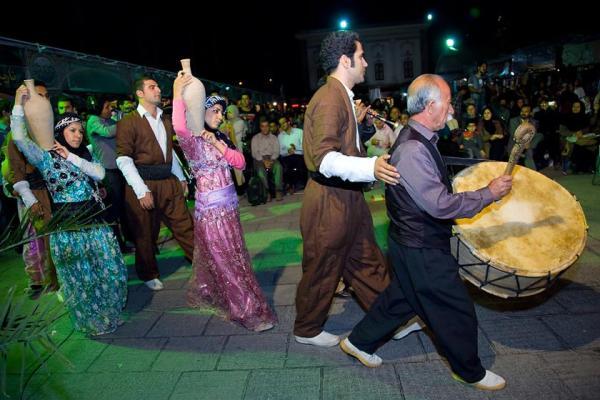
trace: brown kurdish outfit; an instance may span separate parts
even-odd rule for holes
[[[326,84],[317,91],[309,103],[305,116],[303,139],[304,159],[311,178],[306,187],[301,211],[300,226],[303,239],[303,274],[297,290],[296,303],[297,315],[293,334],[303,337],[314,337],[322,332],[340,276],[353,288],[359,304],[367,310],[379,294],[388,286],[389,280],[388,268],[383,255],[375,241],[372,218],[362,191],[363,184],[345,181],[338,177],[326,178],[318,173],[320,165],[327,152],[339,152],[347,156],[366,157],[364,147],[357,148],[357,127],[350,100],[345,88],[337,79],[329,77]]]
[[[173,143],[172,139],[174,132],[171,121],[168,117],[161,116],[166,132],[166,159],[148,121],[137,112],[133,112],[118,122],[116,138],[117,157],[124,156],[131,157],[140,175],[151,192],[154,200],[154,210],[143,210],[138,198],[130,185],[126,185],[125,195],[127,218],[133,234],[136,248],[135,259],[136,272],[141,280],[148,281],[160,277],[155,254],[155,244],[158,238],[161,220],[172,232],[175,238],[189,259],[193,259],[193,223],[190,213],[187,208],[182,188],[179,181],[171,172]]]
[[[28,181],[30,186],[31,191],[40,204],[43,211],[43,221],[45,225],[50,221],[52,214],[52,204],[48,190],[41,175],[35,167],[29,163],[25,157],[19,150],[14,142],[12,138],[8,141],[7,150],[7,156],[9,161],[10,171],[10,184],[14,184],[21,181]],[[45,269],[43,272],[43,278],[45,282],[34,282],[37,284],[47,284],[58,289],[58,284],[55,267],[50,254],[50,249],[49,236],[47,235],[42,238],[44,245]],[[27,271],[29,275],[33,278],[32,271]]]

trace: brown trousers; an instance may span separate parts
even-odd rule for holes
[[[126,186],[125,193],[127,217],[133,235],[136,248],[135,259],[135,266],[138,277],[143,281],[151,280],[160,276],[155,255],[155,248],[159,233],[161,220],[170,230],[188,258],[193,259],[193,221],[190,213],[186,207],[183,191],[179,182],[175,177],[162,180],[149,180],[145,182],[154,197],[154,209],[150,210],[142,209],[135,193],[129,185]]]
[[[375,241],[372,218],[362,192],[327,187],[310,180],[305,191],[300,220],[300,226],[303,239],[303,258],[302,262],[303,274],[297,290],[296,301],[297,314],[294,329],[294,335],[305,337],[313,337],[321,333],[329,311],[337,285],[341,277],[353,288],[360,305],[367,310],[382,291],[388,286],[390,278],[387,264],[383,255]]]

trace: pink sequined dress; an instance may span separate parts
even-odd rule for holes
[[[239,323],[248,329],[252,330],[266,323],[276,324],[277,318],[269,306],[252,270],[251,260],[245,244],[239,213],[237,195],[231,178],[230,165],[242,170],[245,165],[243,156],[240,152],[228,148],[224,155],[213,146],[201,138],[193,135],[187,130],[185,120],[185,103],[181,100],[174,100],[173,105],[173,124],[181,147],[196,179],[195,210],[195,244],[193,262],[193,271],[187,294],[188,304],[193,307],[207,306],[216,308],[229,319]]]

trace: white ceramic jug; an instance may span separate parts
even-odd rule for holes
[[[205,88],[202,82],[194,76],[192,81],[189,85],[185,87],[182,96],[186,106],[186,119],[187,127],[193,134],[198,135],[204,130],[205,104],[206,96]],[[180,61],[184,72],[192,76],[190,64],[190,59],[182,59]]]
[[[51,104],[48,99],[37,94],[34,84],[34,80],[30,79],[23,81],[29,90],[29,97],[23,104],[25,116],[27,123],[30,136],[39,146],[45,150],[50,150],[54,143],[54,118]]]

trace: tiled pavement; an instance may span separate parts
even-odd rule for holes
[[[254,333],[222,320],[206,310],[192,310],[185,307],[185,287],[191,270],[178,249],[169,243],[162,250],[160,263],[166,287],[163,292],[151,293],[131,275],[129,301],[125,314],[127,323],[115,333],[98,339],[88,339],[72,330],[65,317],[56,324],[54,337],[60,344],[60,351],[70,362],[70,367],[53,355],[45,367],[38,369],[28,383],[24,398],[31,399],[308,399],[534,399],[600,399],[600,201],[600,187],[591,187],[580,177],[569,177],[562,183],[576,193],[584,205],[590,226],[590,239],[584,255],[551,290],[535,297],[513,301],[494,298],[470,286],[479,320],[479,349],[484,365],[506,377],[509,384],[504,391],[493,393],[481,392],[454,382],[444,361],[437,353],[428,332],[414,333],[402,340],[389,342],[378,351],[385,361],[379,369],[366,369],[336,348],[323,349],[297,344],[291,333],[295,313],[294,296],[300,276],[301,244],[298,223],[302,195],[287,196],[283,202],[254,207],[243,204],[241,210],[247,242],[259,280],[279,318],[279,325],[269,332]],[[345,335],[364,313],[352,299],[336,299],[325,329]],[[366,194],[373,213],[378,240],[385,249],[385,214],[379,191]],[[13,394],[16,389],[18,365],[9,364],[9,386]],[[28,367],[32,372],[37,366],[30,363]]]

